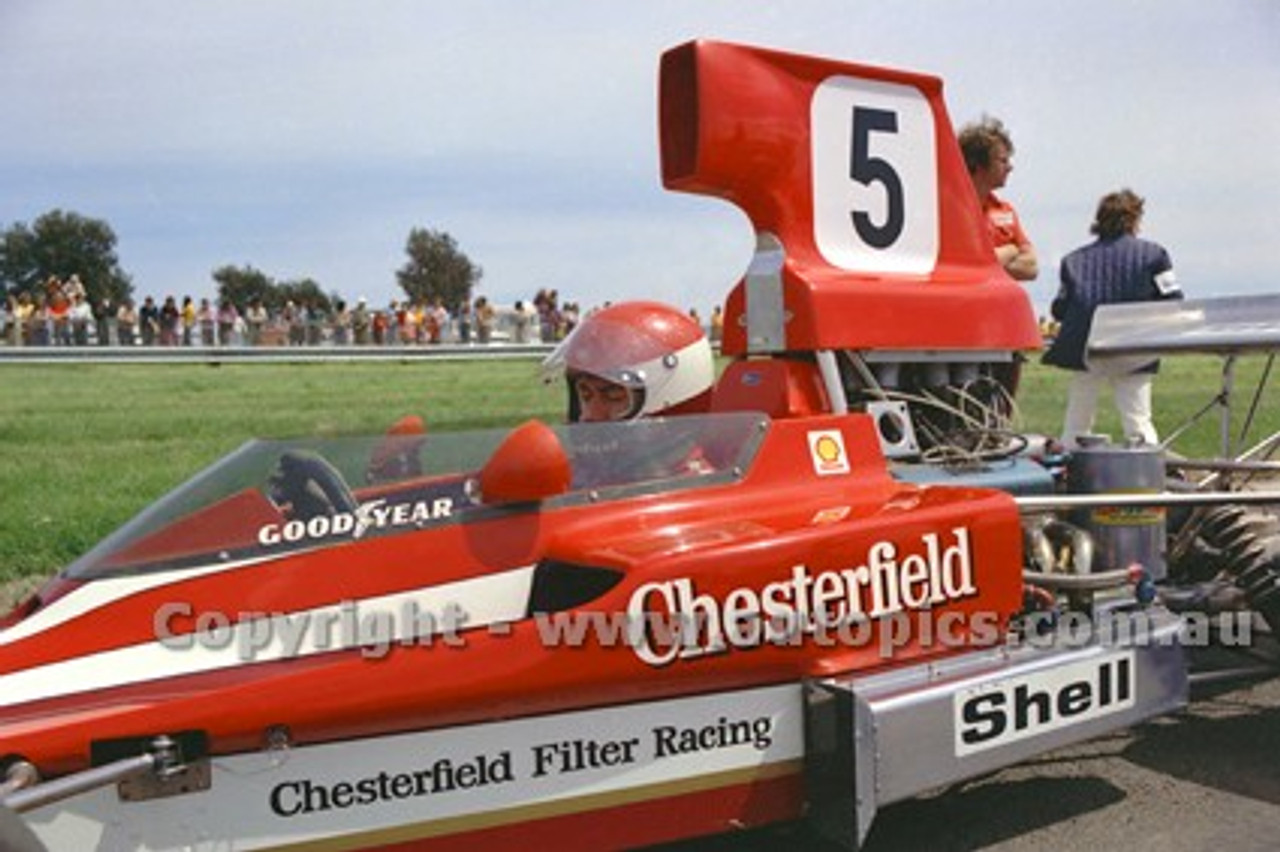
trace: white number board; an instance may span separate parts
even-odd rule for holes
[[[939,239],[937,159],[933,115],[926,96],[913,86],[835,75],[823,81],[815,91],[810,109],[815,243],[825,260],[840,269],[868,273],[927,274],[936,266]]]

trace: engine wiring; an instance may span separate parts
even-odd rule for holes
[[[964,468],[1017,455],[1027,448],[1030,440],[1016,426],[1023,421],[1016,400],[1004,385],[990,376],[980,376],[958,386],[948,386],[939,390],[925,388],[917,392],[879,388],[877,393],[883,400],[903,402],[907,405],[920,443],[922,461],[950,468]]]

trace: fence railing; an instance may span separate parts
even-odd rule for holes
[[[463,360],[494,358],[524,358],[543,357],[553,349],[553,344],[493,342],[486,344],[436,344],[367,346],[345,345],[289,346],[37,346],[24,347],[0,346],[0,363],[54,364],[59,363],[91,364],[152,363],[206,363],[210,364],[271,362],[282,363],[361,361]]]

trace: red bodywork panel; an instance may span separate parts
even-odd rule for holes
[[[998,264],[942,98],[942,82],[936,77],[730,44],[698,41],[668,51],[662,59],[660,89],[662,176],[666,188],[721,197],[745,211],[757,233],[772,233],[784,246],[783,301],[787,315],[783,349],[992,350],[1039,349],[1041,340],[1027,294]],[[815,153],[832,149],[837,161],[849,162],[853,177],[836,172],[866,192],[863,212],[854,194],[846,214],[866,213],[873,246],[862,245],[852,223],[833,222],[825,253],[817,232],[817,222],[835,215],[815,198],[815,187],[830,186],[830,179],[815,180]],[[821,86],[836,90],[843,81],[861,81],[871,94],[862,99],[881,117],[893,114],[892,126],[850,123],[848,139],[818,119],[814,96]],[[729,356],[747,353],[745,285],[742,281],[727,299],[722,348]],[[884,197],[894,192],[903,211],[903,234],[873,235],[885,222]],[[904,108],[879,103],[877,87],[886,87]],[[919,229],[919,245],[908,251],[900,247],[912,228]],[[865,250],[857,257],[838,255],[842,241]],[[913,175],[897,167],[898,160],[920,160]],[[853,149],[857,137],[867,145],[858,167]],[[830,132],[837,137],[814,147],[819,134]],[[928,183],[928,193],[915,192],[920,183]],[[857,93],[848,99],[857,108]]]
[[[831,406],[817,371],[811,363],[783,358],[734,361],[728,365],[717,383],[712,400],[712,411],[760,411],[776,419],[816,415],[830,410]]]

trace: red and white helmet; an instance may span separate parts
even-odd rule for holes
[[[680,310],[660,302],[631,301],[612,305],[590,313],[544,361],[542,367],[545,382],[564,376],[569,388],[569,422],[577,422],[581,413],[573,382],[579,375],[593,376],[629,389],[633,401],[625,419],[662,413],[673,414],[707,410],[714,378],[714,359],[708,340],[698,323]]]

